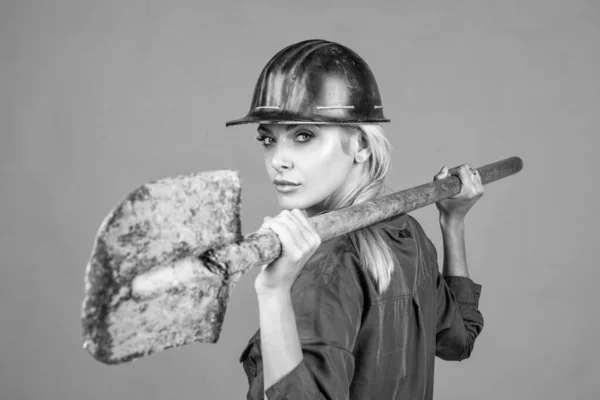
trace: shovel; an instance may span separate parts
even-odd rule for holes
[[[132,192],[106,216],[97,233],[85,274],[85,296],[82,308],[82,327],[85,349],[97,360],[106,364],[119,364],[170,348],[197,342],[214,343],[218,341],[231,291],[244,273],[254,266],[270,263],[280,257],[281,245],[277,235],[271,231],[251,233],[242,238],[240,218],[241,189],[237,170],[220,170],[161,179],[143,185]],[[333,238],[456,195],[460,192],[461,182],[456,176],[449,177],[358,204],[309,218],[323,242]],[[520,158],[512,157],[478,168],[482,183],[487,184],[519,172],[524,164]]]

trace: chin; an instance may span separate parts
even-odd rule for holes
[[[277,197],[278,204],[281,209],[285,209],[289,210],[294,209],[299,209],[303,210],[311,206],[312,204],[308,202],[300,196],[296,196],[283,194],[278,194],[278,199]]]
[[[296,209],[301,209],[305,208],[303,202],[293,199],[286,198],[283,196],[279,196],[278,199],[278,204],[281,209],[289,209],[287,210]]]

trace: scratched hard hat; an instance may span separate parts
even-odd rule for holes
[[[384,116],[379,89],[372,71],[364,60],[352,50],[337,43],[323,40],[307,40],[288,46],[276,54],[263,69],[256,84],[250,109],[246,117],[226,122],[226,126],[248,123],[283,124],[313,123],[318,124],[377,124],[391,121]]]

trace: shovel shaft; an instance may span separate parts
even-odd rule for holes
[[[338,236],[373,224],[400,214],[409,212],[456,195],[461,191],[461,183],[458,177],[452,176],[444,179],[427,183],[419,186],[401,191],[350,207],[336,210],[310,218],[320,236],[322,242]],[[488,164],[477,169],[484,185],[519,172],[522,168],[523,164],[521,159],[517,157],[512,157],[494,163]]]
[[[458,177],[451,176],[444,179],[428,183],[388,195],[363,203],[335,210],[313,217],[309,219],[319,234],[323,242],[336,237],[371,225],[384,220],[437,202],[457,195],[461,189],[461,183]],[[270,232],[256,232],[246,236],[240,246],[246,249],[246,254],[253,253],[252,262],[242,264],[248,267],[270,263],[280,256],[281,244],[277,235]],[[484,185],[517,173],[523,168],[523,161],[518,157],[511,157],[481,167],[477,169]]]

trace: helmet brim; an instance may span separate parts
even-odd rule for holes
[[[226,122],[226,127],[237,125],[253,123],[262,124],[305,124],[328,125],[354,125],[387,123],[392,122],[388,119],[358,120],[340,120],[332,121],[331,119],[322,121],[311,119],[294,118],[288,115],[284,116],[248,115],[242,118]]]

